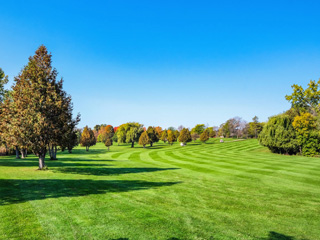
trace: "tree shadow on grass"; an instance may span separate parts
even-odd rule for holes
[[[67,160],[63,161],[57,160],[51,161],[53,160],[46,160],[45,163],[48,167],[50,170],[50,167],[71,167],[84,166],[82,167],[89,166],[111,166],[107,164],[105,164],[90,163],[90,162],[94,162],[90,160],[89,159],[85,161],[84,159],[80,160],[88,163],[77,163],[78,160],[74,159],[76,160]],[[0,166],[13,167],[38,167],[38,159],[34,158],[28,158],[26,159],[0,159]],[[107,160],[103,160],[99,162],[102,162]]]
[[[107,149],[108,148],[102,149],[98,149],[90,148],[89,151],[86,151],[85,148],[76,148],[78,149],[74,149],[73,148],[72,153],[68,153],[67,151],[62,152],[60,151],[59,150],[58,155],[61,154],[70,154],[71,157],[74,154],[83,154],[88,155],[93,154],[91,155],[99,154],[103,154],[108,152]]]
[[[105,176],[108,175],[116,175],[133,173],[152,172],[170,170],[175,170],[180,168],[58,168],[53,170],[55,172],[71,174],[93,175]]]
[[[49,198],[71,197],[84,196],[94,194],[101,194],[142,190],[167,186],[171,186],[180,182],[153,182],[134,180],[86,180],[88,179],[81,180],[40,179],[36,180],[0,179],[0,206],[24,202]]]
[[[290,236],[282,234],[272,231],[271,230],[266,238],[262,238],[259,240],[298,240],[298,239],[292,236]],[[306,239],[300,239],[303,240],[308,240]]]

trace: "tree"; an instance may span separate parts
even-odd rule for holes
[[[175,128],[171,126],[171,127],[168,128],[168,132],[169,130],[173,132],[176,130]]]
[[[304,89],[300,86],[296,84],[292,85],[293,93],[290,95],[286,95],[285,98],[291,103],[292,107],[292,108],[296,109],[300,114],[300,112],[304,112],[306,111],[310,113],[314,116],[317,116],[319,112],[320,92],[320,78],[318,82],[317,82],[313,80],[310,81],[307,88],[305,89]]]
[[[230,137],[230,129],[229,127],[230,123],[228,120],[227,122],[220,125],[219,132],[218,131],[219,136]]]
[[[314,116],[307,112],[308,113],[302,113],[302,114],[295,117],[292,123],[293,126],[297,133],[297,138],[299,145],[299,149],[300,153],[304,155],[309,156],[317,155],[319,152],[319,136],[318,132],[316,128],[317,128],[316,118]]]
[[[68,137],[66,145],[66,149],[67,148],[69,153],[72,153],[72,149],[79,144],[77,133],[77,132],[78,131],[74,130],[70,132],[69,132],[67,136]]]
[[[209,131],[206,129],[200,136],[200,141],[204,143],[209,140]]]
[[[197,142],[195,141],[199,138],[199,134],[197,132],[193,132],[192,134],[191,132],[191,137],[194,142]]]
[[[199,135],[206,129],[205,124],[197,124],[193,129],[192,127],[191,134],[193,133],[197,133]]]
[[[178,139],[178,138],[180,134],[181,133],[177,130],[175,131],[174,132],[175,138]]]
[[[263,126],[263,124],[259,122],[259,120],[257,116],[255,116],[252,120],[252,122],[249,122],[248,133],[248,134],[250,137],[254,137],[257,138],[259,134],[262,130]]]
[[[5,96],[8,92],[9,91],[5,90],[4,85],[8,83],[8,76],[6,76],[4,72],[0,67],[0,103],[3,102]]]
[[[172,142],[176,142],[177,139],[173,131],[168,131],[168,135],[167,139],[169,144],[171,145],[174,143]]]
[[[162,132],[161,139],[164,143],[166,143],[168,135],[168,134],[167,130],[163,130]]]
[[[86,147],[86,151],[88,151],[90,146],[92,146],[96,144],[96,140],[94,134],[92,130],[86,126],[83,131],[81,137],[80,143],[82,147]]]
[[[110,125],[106,125],[108,126],[101,126],[99,130],[99,134],[97,140],[98,142],[102,142],[105,143],[106,139],[111,138],[114,136],[114,130],[112,126]]]
[[[119,143],[118,142],[118,138],[117,134],[114,134],[113,138],[112,136],[112,141],[115,142]]]
[[[136,141],[137,143],[140,137],[140,136],[144,130],[143,127],[143,125],[135,122],[128,122],[130,123],[123,124],[120,126],[119,127],[117,130],[118,143],[122,143],[124,142],[131,143],[131,147],[133,148]]]
[[[124,143],[126,140],[126,133],[128,129],[128,126],[125,124],[123,124],[119,126],[116,133],[117,135],[118,140],[118,144],[120,143]]]
[[[286,114],[281,114],[269,118],[269,120],[264,127],[259,136],[258,139],[261,145],[268,147],[273,153],[288,154],[295,154],[299,152],[299,143],[297,139],[295,131],[292,124],[294,118]]]
[[[152,144],[159,141],[159,139],[157,133],[158,132],[156,132],[154,127],[149,126],[146,132],[147,132],[149,138],[149,142],[151,147],[154,145]]]
[[[143,132],[140,137],[139,140],[139,145],[143,146],[144,149],[149,142],[150,144],[150,139],[147,132]]]
[[[111,138],[107,138],[105,142],[105,145],[108,149],[109,152],[109,148],[112,144],[112,139]]]
[[[180,135],[178,140],[185,145],[186,145],[186,143],[191,141],[191,136],[190,131],[186,128],[185,128],[180,131]]]
[[[159,126],[154,128],[156,129],[155,130],[157,134],[158,139],[161,139],[162,132],[162,128]]]
[[[39,159],[39,169],[45,168],[45,158],[49,144],[61,142],[61,135],[65,129],[63,123],[70,115],[69,111],[72,107],[71,97],[67,95],[63,88],[63,80],[57,81],[57,70],[51,66],[51,54],[49,54],[45,46],[40,46],[37,50],[34,56],[30,57],[28,63],[14,80],[14,84],[10,98],[5,101],[6,116],[3,119],[11,118],[10,123],[6,122],[7,127],[6,130],[7,138],[13,146],[20,147],[21,149],[30,148]]]
[[[209,133],[209,137],[212,138],[214,138],[216,135],[216,131],[212,128],[214,127],[208,127],[207,129]]]

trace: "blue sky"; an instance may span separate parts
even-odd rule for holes
[[[311,79],[318,80],[320,76],[320,1],[120,1],[64,1],[1,1],[0,24],[1,28],[0,49],[0,67],[8,74],[11,81],[19,72],[40,44],[44,44],[53,55],[53,64],[65,81],[65,89],[73,98],[75,112],[80,112],[83,117],[79,126],[107,123],[116,126],[127,121],[137,121],[147,125],[161,126],[165,127],[182,125],[191,127],[198,123],[205,123],[215,127],[233,116],[239,116],[249,121],[256,115],[264,122],[269,116],[280,113],[290,107],[284,96],[291,93],[291,85],[295,83],[305,86]]]

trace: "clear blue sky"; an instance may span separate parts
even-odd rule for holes
[[[75,112],[80,112],[82,116],[81,127],[87,124],[92,127],[100,122],[116,126],[127,121],[137,121],[147,125],[159,125],[165,127],[182,125],[190,127],[198,123],[207,123],[212,126],[219,125],[230,117],[239,116],[249,121],[255,115],[265,122],[269,116],[280,113],[290,107],[283,96],[291,92],[291,84],[296,83],[306,85],[310,79],[318,79],[320,75],[320,2],[315,1],[155,1],[1,1],[0,27],[1,31],[0,46],[0,66],[12,81],[40,44],[45,44],[53,56],[53,64],[65,81],[65,90],[73,96]]]

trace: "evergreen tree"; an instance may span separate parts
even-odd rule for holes
[[[10,117],[11,121],[7,126],[7,131],[8,139],[12,145],[22,149],[30,148],[39,158],[39,169],[45,168],[45,158],[49,144],[59,144],[65,129],[64,124],[72,118],[71,111],[72,107],[71,98],[67,96],[63,88],[63,80],[57,81],[57,71],[51,65],[51,55],[44,46],[40,46],[35,55],[29,58],[29,62],[23,69],[20,74],[16,77],[10,98],[5,104],[8,111],[6,111],[6,118]]]
[[[142,133],[139,139],[139,145],[142,145],[144,149],[145,147],[145,145],[150,143],[150,139],[147,132],[146,131]]]
[[[293,117],[286,114],[281,114],[276,116],[270,117],[268,123],[264,127],[258,138],[260,143],[264,146],[268,147],[271,151],[275,153],[286,154],[295,154],[299,152],[299,145],[298,141],[296,137],[296,133],[292,125]]]
[[[0,67],[0,104],[2,103],[5,97],[5,96],[8,92],[9,91],[5,90],[4,85],[8,83],[8,76],[6,76],[4,72]]]

